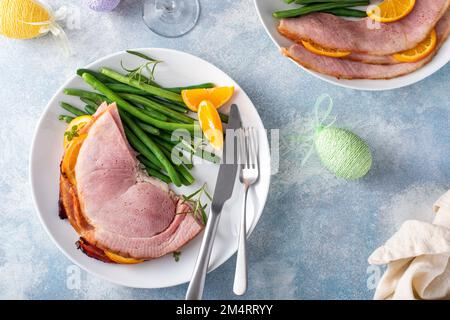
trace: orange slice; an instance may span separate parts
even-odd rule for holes
[[[104,251],[106,256],[112,260],[113,261],[120,264],[136,264],[144,262],[144,260],[140,260],[131,258],[126,258],[108,251]]]
[[[303,45],[307,50],[311,52],[319,55],[337,58],[348,56],[352,52],[348,51],[341,51],[334,49],[330,49],[322,47],[315,43],[305,40],[301,40],[301,41]]]
[[[437,36],[434,28],[431,33],[427,37],[427,38],[420,43],[414,48],[401,52],[397,53],[393,55],[394,59],[401,62],[415,62],[420,60],[426,57],[433,52],[436,47],[437,43]]]
[[[83,115],[85,116],[80,116],[73,119],[69,124],[67,128],[66,132],[64,136],[64,148],[66,149],[72,139],[76,137],[75,132],[79,133],[81,129],[86,125],[92,121],[93,117],[89,115]]]
[[[209,141],[212,146],[216,149],[221,149],[223,146],[223,129],[221,120],[218,112],[213,103],[207,100],[203,100],[199,105],[198,110],[198,119],[202,130],[205,136]]]
[[[183,90],[181,94],[184,102],[188,107],[191,111],[197,112],[199,105],[203,100],[207,100],[211,102],[217,109],[224,105],[232,96],[234,92],[234,87],[230,86],[231,87],[218,87],[207,89],[195,89]]]
[[[375,21],[388,23],[389,22],[393,22],[401,19],[408,15],[413,9],[415,4],[415,0],[384,0],[383,2],[377,5],[369,6],[366,11],[369,18]]]
[[[61,168],[62,172],[66,175],[68,179],[71,184],[76,185],[75,172],[75,167],[77,160],[79,152],[83,143],[87,136],[87,134],[83,134],[79,136],[74,138],[70,142],[67,147],[62,161]]]

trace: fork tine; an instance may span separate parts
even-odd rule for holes
[[[245,139],[244,138],[245,144],[244,142],[245,156],[245,168],[248,168],[249,166],[249,150],[248,145],[249,147],[248,140],[248,129],[247,127],[244,131],[244,135]]]
[[[239,148],[238,156],[239,154],[238,161],[238,166],[239,164],[242,168],[246,163],[246,153],[245,142],[244,131],[242,128],[238,130],[238,150]]]
[[[259,162],[258,164],[259,158],[259,129],[255,128],[254,129],[254,136],[255,154],[255,165],[257,169],[259,164]]]
[[[249,128],[246,128],[246,132],[245,136],[246,140],[247,156],[247,167],[248,169],[252,168],[253,165],[252,160],[252,144],[251,139],[252,141],[251,132],[251,127],[247,127]]]
[[[255,130],[253,127],[249,129],[249,155],[251,166],[254,168],[256,168],[257,162],[257,137],[255,131]]]

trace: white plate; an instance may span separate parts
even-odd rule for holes
[[[432,60],[426,65],[414,72],[397,78],[386,80],[361,80],[357,79],[353,80],[338,79],[334,77],[322,74],[305,68],[292,60],[297,65],[307,72],[325,81],[340,86],[360,90],[370,90],[374,91],[395,89],[413,84],[428,77],[441,68],[450,61],[450,41],[447,40]],[[285,3],[281,0],[254,0],[257,11],[267,33],[278,48],[283,47],[289,47],[293,42],[279,34],[277,30],[277,19],[272,17],[272,12],[292,8],[292,6]]]
[[[62,136],[67,125],[58,120],[58,115],[64,113],[58,105],[59,101],[65,101],[81,107],[83,105],[77,97],[70,97],[63,94],[63,89],[68,87],[90,89],[80,77],[72,76],[57,92],[48,104],[37,126],[32,147],[30,163],[30,173],[33,197],[42,223],[58,247],[75,263],[87,271],[114,283],[130,287],[149,288],[157,288],[177,285],[189,281],[200,245],[203,233],[181,249],[182,253],[179,262],[175,262],[173,256],[169,255],[137,265],[117,265],[103,263],[88,257],[75,247],[78,236],[67,221],[60,220],[58,216],[58,195],[59,165],[63,151],[62,146]],[[253,104],[239,85],[223,72],[206,61],[186,53],[165,49],[135,49],[165,62],[157,66],[156,77],[158,82],[165,86],[181,86],[209,82],[224,86],[235,86],[236,92],[231,102],[238,105],[244,125],[251,125],[259,128],[261,175],[258,183],[249,195],[249,203],[253,204],[250,208],[248,218],[249,233],[253,230],[261,215],[268,193],[270,177],[270,158],[268,142],[262,122]],[[237,238],[242,196],[241,186],[237,180],[232,198],[225,204],[213,250],[209,270],[217,268],[235,253],[237,246]],[[193,191],[206,182],[210,191],[214,190],[219,165],[204,164],[195,166],[193,173],[197,181],[196,185],[174,190],[186,194]],[[142,64],[142,60],[124,52],[119,52],[101,59],[86,67],[95,70],[103,65],[120,71],[120,61],[123,60],[125,66],[133,67]],[[229,104],[223,108],[229,108]]]

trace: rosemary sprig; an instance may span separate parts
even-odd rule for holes
[[[141,84],[141,82],[149,84],[153,84],[154,79],[155,79],[154,75],[156,67],[161,61],[149,62],[145,63],[142,65],[134,69],[129,69],[125,67],[124,66],[122,61],[121,60],[121,65],[122,69],[128,72],[127,76],[133,79],[134,79],[138,80]],[[144,70],[148,71],[149,77],[146,77],[143,73]]]
[[[191,214],[192,214],[195,219],[199,219],[201,215],[203,224],[206,225],[207,221],[207,216],[205,210],[207,208],[207,204],[202,204],[201,199],[204,194],[209,200],[209,201],[213,201],[211,196],[206,189],[207,184],[205,183],[204,183],[201,188],[200,188],[191,194],[187,196],[183,195],[182,198],[183,199],[183,203],[189,203],[192,209],[188,212],[186,213]]]
[[[134,55],[149,61],[155,62],[159,61],[146,55],[142,53],[136,51],[130,50],[126,50],[127,53]]]
[[[154,85],[154,76],[155,70],[157,65],[163,61],[152,58],[142,53],[130,50],[127,50],[126,52],[144,59],[148,61],[137,68],[131,69],[127,68],[123,66],[123,61],[120,62],[122,69],[128,72],[127,76],[133,79],[138,80],[141,84],[141,82]],[[149,76],[148,78],[142,74],[145,69],[148,72]]]

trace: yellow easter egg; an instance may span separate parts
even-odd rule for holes
[[[30,39],[42,35],[41,30],[50,24],[51,16],[48,10],[41,4],[33,0],[0,0],[0,34],[10,38],[19,39]]]

